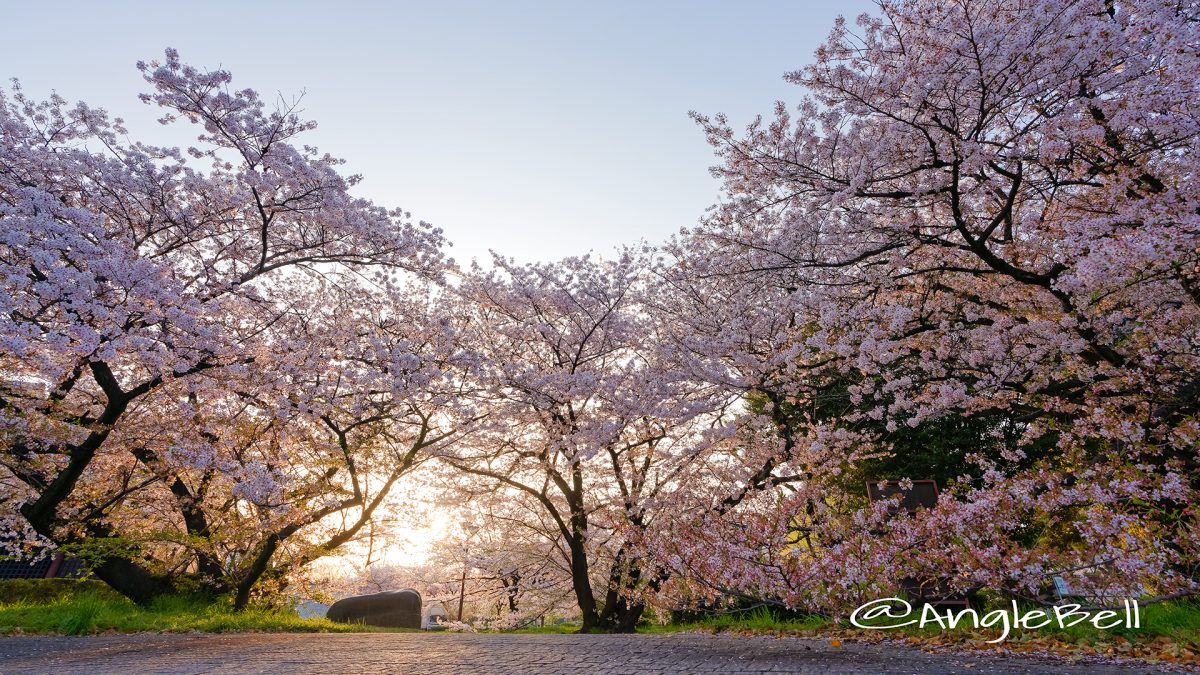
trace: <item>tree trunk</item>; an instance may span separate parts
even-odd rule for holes
[[[589,633],[601,627],[591,586],[588,562],[584,545],[581,537],[573,537],[568,541],[571,559],[572,584],[582,616],[582,623],[579,633]]]
[[[177,591],[169,578],[153,574],[135,559],[127,556],[112,555],[102,559],[98,565],[93,568],[93,573],[115,590],[139,605],[147,605],[156,597]],[[92,523],[87,526],[84,534],[70,538],[62,538],[53,536],[56,532],[48,527],[45,531],[35,528],[41,534],[60,546],[78,545],[89,540],[111,539],[114,533],[101,523]]]
[[[521,575],[518,573],[514,573],[510,576],[502,578],[502,584],[505,586],[508,608],[511,613],[516,613],[519,609],[519,599]]]
[[[625,597],[621,597],[610,605],[606,605],[603,613],[600,617],[600,625],[607,633],[634,633],[645,609],[645,605],[639,601],[631,605]]]
[[[245,608],[249,601],[252,589],[267,570],[271,559],[277,548],[281,537],[277,534],[271,534],[263,543],[253,561],[246,571],[241,581],[238,583],[234,601],[233,610],[239,611]]]
[[[641,569],[636,563],[626,562],[626,550],[623,545],[618,551],[610,569],[609,583],[603,611],[599,618],[600,626],[608,633],[631,633],[636,631],[636,626],[645,609],[644,603],[638,602],[631,604],[627,595],[621,591],[634,589],[641,578]]]
[[[176,590],[167,579],[154,575],[134,561],[124,558],[114,557],[106,560],[94,569],[94,574],[115,590],[139,605],[147,605],[156,597],[172,593]]]

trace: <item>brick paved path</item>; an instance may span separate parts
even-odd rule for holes
[[[661,635],[490,635],[381,633],[377,634],[150,634],[85,637],[0,637],[0,673],[158,673],[241,672],[298,674],[311,672],[468,673],[722,673],[798,672],[803,673],[1050,673],[1057,675],[1154,672],[1146,666],[1078,663],[979,653],[929,654],[912,647],[887,644],[847,643],[836,649],[827,640],[783,639],[683,634]]]

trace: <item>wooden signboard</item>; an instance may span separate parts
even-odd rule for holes
[[[932,509],[936,504],[939,496],[936,480],[913,480],[911,489],[903,490],[899,481],[867,481],[868,498],[874,503],[900,495],[900,503],[895,512],[906,511],[910,514],[914,514],[920,509]],[[937,608],[952,608],[965,609],[971,607],[967,597],[955,592],[946,579],[926,579],[906,578],[900,580],[900,585],[908,597],[911,603],[919,605],[930,604]]]
[[[900,481],[888,480],[890,481],[867,481],[867,488],[868,496],[873,503],[891,498],[900,494],[900,510],[914,513],[920,508],[932,509],[936,504],[938,499],[938,490],[936,480],[913,480],[911,489],[905,491],[901,489]]]

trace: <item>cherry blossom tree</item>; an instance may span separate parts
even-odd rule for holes
[[[757,493],[735,489],[690,521],[693,537],[719,532],[720,557],[685,536],[667,559],[691,583],[784,599],[787,604],[829,607],[913,576],[940,577],[963,589],[987,584],[1030,596],[1050,573],[1071,574],[1092,590],[1168,595],[1196,588],[1195,504],[1200,306],[1200,233],[1195,182],[1197,22],[1192,6],[1155,2],[934,2],[880,1],[879,13],[837,25],[811,66],[787,76],[808,94],[795,112],[779,103],[773,117],[735,133],[725,118],[696,115],[722,162],[714,171],[725,183],[724,198],[700,227],[675,241],[675,285],[694,306],[714,296],[739,303],[703,328],[708,339],[696,353],[710,380],[760,392],[767,404],[745,424],[773,430],[774,442],[750,433],[733,442],[737,452],[759,455]],[[831,479],[888,448],[887,433],[951,416],[988,417],[1009,419],[1018,439],[974,456],[978,478],[966,478],[932,510],[911,519],[892,517],[886,504],[866,510]],[[843,391],[844,411],[831,417],[823,392]],[[744,341],[744,326],[757,318],[759,342]],[[769,313],[754,304],[756,294],[770,296]]]
[[[350,509],[359,518],[312,541],[317,548],[335,546],[354,534],[415,456],[445,433],[437,419],[447,336],[427,310],[411,318],[404,313],[429,304],[405,279],[438,280],[443,266],[440,231],[350,194],[358,178],[339,174],[340,161],[295,141],[315,124],[301,118],[295,102],[281,102],[272,109],[252,89],[232,90],[229,72],[192,69],[168,49],[165,61],[138,65],[153,90],[141,98],[164,109],[163,124],[185,119],[202,129],[197,145],[183,150],[127,141],[122,122],[82,103],[72,106],[57,95],[42,103],[27,98],[17,85],[0,97],[0,208],[1,230],[0,406],[6,546],[18,550],[29,542],[92,546],[97,575],[139,602],[173,587],[173,573],[188,569],[235,587],[240,603],[286,537]],[[177,559],[136,545],[145,528],[181,531],[191,555]],[[233,570],[222,567],[220,546],[246,554]]]
[[[306,321],[301,333],[287,336],[287,345],[307,345],[305,352],[292,348],[283,359],[261,364],[271,369],[270,381],[251,389],[245,379],[236,383],[237,414],[218,417],[224,428],[234,423],[235,435],[222,444],[222,432],[210,432],[216,443],[174,444],[173,465],[203,476],[214,471],[229,482],[216,502],[206,505],[192,497],[179,499],[179,510],[209,510],[209,533],[202,541],[221,548],[217,557],[230,567],[221,578],[232,580],[238,604],[244,604],[253,585],[264,573],[275,580],[356,538],[384,506],[397,482],[457,438],[460,426],[449,402],[462,394],[451,374],[459,365],[454,327],[437,314],[437,302],[412,292],[406,305],[380,297],[378,304],[356,307],[319,296],[292,309]],[[358,292],[344,300],[359,303],[366,297]],[[308,326],[329,327],[319,334],[308,333]],[[224,540],[213,522],[221,522]]]
[[[1200,551],[1195,506],[1200,477],[1200,196],[1196,182],[1200,16],[1192,4],[1143,0],[880,0],[877,13],[837,24],[810,66],[788,75],[805,98],[737,132],[724,116],[693,115],[717,153],[724,194],[699,225],[656,250],[521,266],[501,256],[444,284],[441,232],[352,195],[357,178],[297,138],[313,128],[292,100],[269,106],[252,90],[232,90],[230,74],[187,67],[172,50],[161,63],[139,64],[166,124],[185,119],[201,130],[195,148],[164,148],[128,141],[121,122],[83,104],[30,100],[17,85],[0,95],[0,540],[10,552],[50,543],[91,557],[99,576],[139,602],[192,583],[246,603],[261,582],[284,583],[293,571],[370,530],[398,481],[436,456],[452,472],[444,485],[483,517],[482,536],[428,578],[454,570],[475,596],[518,623],[570,595],[587,630],[632,631],[650,601],[673,605],[739,597],[835,613],[911,579],[932,579],[959,592],[987,586],[1031,598],[1050,575],[1065,575],[1094,597],[1117,593],[1163,598],[1197,592]],[[909,517],[891,501],[869,504],[861,480],[894,479],[909,490],[923,442],[950,453],[946,429],[962,430],[943,469],[939,504]]]
[[[464,618],[493,627],[518,628],[550,618],[581,619],[573,587],[571,553],[553,517],[542,502],[521,490],[482,481],[474,474],[448,467],[440,481],[439,494],[446,503],[457,505],[454,519],[460,523],[456,535],[447,537],[441,549],[444,558],[453,561],[442,576],[448,580],[461,572],[467,584],[465,596],[473,612]],[[605,583],[593,569],[591,582],[595,588]],[[463,593],[456,586],[451,593]]]
[[[695,433],[693,424],[712,408],[708,390],[678,378],[655,344],[655,329],[639,300],[647,268],[643,257],[629,253],[608,262],[575,257],[556,264],[517,265],[497,257],[494,271],[474,270],[459,289],[477,331],[470,339],[479,353],[479,408],[491,422],[445,460],[454,468],[538,503],[569,563],[570,577],[584,632],[593,630],[632,631],[645,608],[635,592],[648,582],[636,542],[654,526],[658,495],[695,456],[686,446]]]

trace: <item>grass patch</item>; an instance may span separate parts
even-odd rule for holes
[[[59,625],[60,632],[70,635],[82,635],[90,633],[96,625],[97,618],[101,615],[109,601],[95,594],[89,593],[75,598],[62,613],[62,619]]]
[[[64,598],[90,593],[117,601],[123,597],[106,584],[96,580],[56,578],[57,579],[15,579],[0,581],[0,605],[4,605],[22,602],[33,603],[49,603]]]
[[[81,635],[102,632],[185,632],[189,631],[222,632],[266,631],[273,632],[396,632],[414,629],[391,629],[333,622],[326,619],[303,619],[290,609],[252,607],[234,613],[228,600],[181,595],[159,597],[148,606],[138,606],[101,583],[66,580],[0,580],[0,634],[41,633]]]
[[[817,616],[806,616],[783,618],[768,608],[762,607],[756,609],[715,614],[702,620],[661,625],[650,621],[645,621],[637,626],[637,633],[664,634],[686,632],[698,632],[768,633],[807,634],[833,625],[829,619]],[[507,634],[573,634],[579,631],[580,623],[560,623],[541,627],[536,626],[498,631]]]
[[[936,624],[907,626],[884,630],[866,630],[818,616],[792,617],[763,608],[747,611],[716,615],[690,623],[639,626],[639,632],[666,633],[685,631],[718,633],[723,632],[762,635],[868,639],[905,639],[917,645],[967,645],[983,648],[1004,648],[1026,652],[1049,652],[1064,656],[1082,654],[1135,657],[1153,662],[1200,663],[1200,601],[1174,601],[1141,607],[1141,628],[1116,627],[1106,630],[1098,629],[1089,622],[1062,628],[1053,623],[1039,629],[1012,628],[1007,639],[1001,644],[987,644],[1003,632],[994,628],[974,628],[967,621],[952,629],[944,629]],[[1006,608],[1002,603],[976,610],[981,617],[988,611]],[[894,625],[904,619],[880,620],[875,625]],[[920,613],[914,613],[909,619],[920,618]]]
[[[673,623],[665,625],[652,624],[639,626],[638,631],[648,633],[700,632],[710,632],[714,633],[727,632],[774,634],[810,634],[833,625],[832,621],[824,617],[816,616],[784,616],[766,607],[760,607],[755,609],[715,614],[710,617],[691,622]]]
[[[1062,628],[1053,623],[1042,628],[1026,630],[1014,627],[1010,630],[1010,640],[1025,637],[1050,636],[1067,641],[1095,641],[1119,637],[1129,640],[1151,640],[1161,637],[1169,637],[1200,650],[1200,601],[1176,601],[1141,606],[1141,628],[1118,626],[1104,631],[1087,622]],[[664,633],[687,631],[722,632],[779,633],[798,635],[855,630],[846,620],[839,624],[828,618],[820,616],[787,616],[765,607],[752,610],[715,614],[707,618],[692,622],[639,626],[639,632]],[[954,629],[944,629],[935,623],[921,627],[916,625],[876,631],[881,634],[896,637],[931,637],[937,635],[956,635],[964,637],[998,636],[1001,631],[986,628],[976,629],[970,626],[968,619]],[[975,609],[981,617],[987,612],[1011,606],[999,604]],[[880,619],[864,623],[878,625],[893,625],[903,619]],[[920,609],[915,609],[910,619],[920,618]],[[946,610],[938,610],[944,616]]]
[[[563,623],[542,626],[528,626],[522,628],[500,631],[504,633],[519,634],[547,634],[551,635],[562,634],[569,634],[578,633],[581,624]]]

